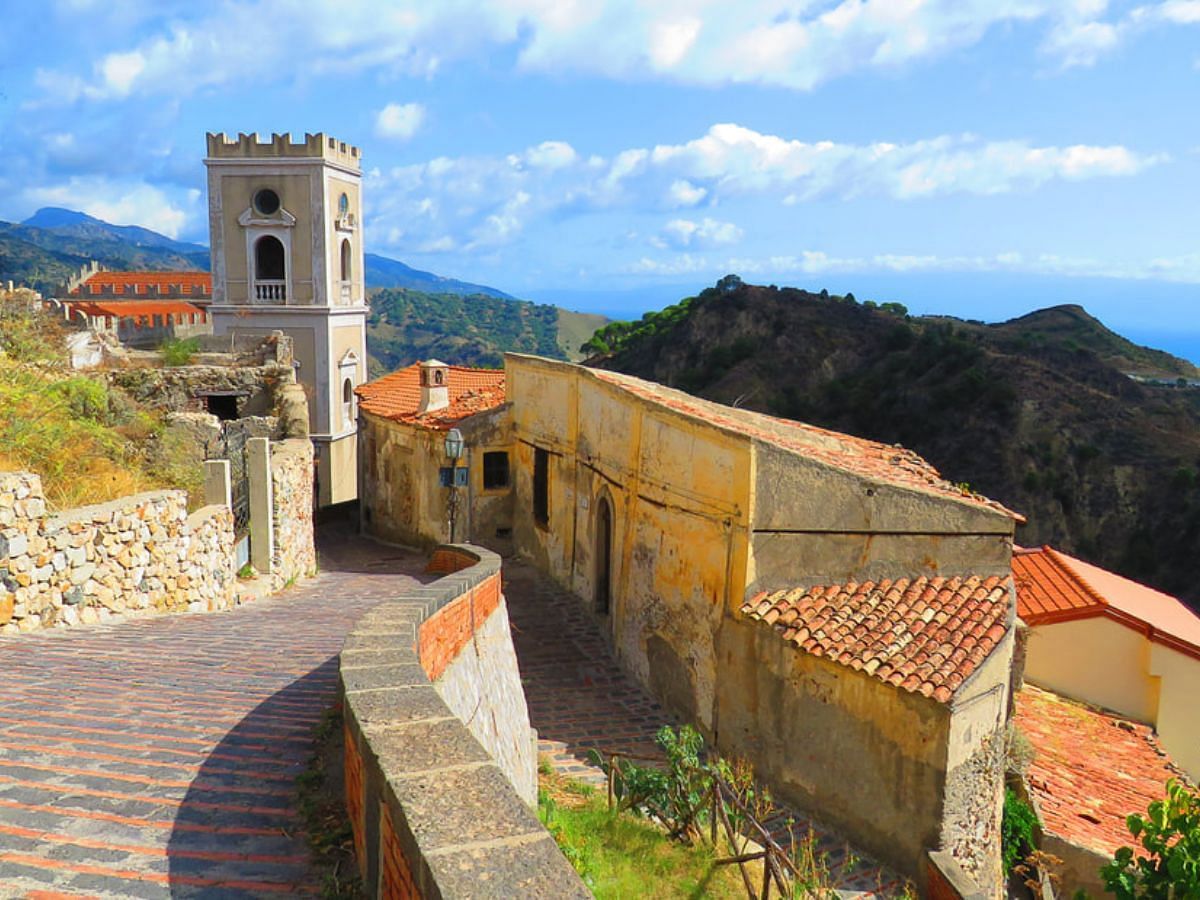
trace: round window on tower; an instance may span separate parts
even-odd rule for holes
[[[264,215],[271,215],[277,212],[280,207],[280,200],[278,195],[274,190],[268,189],[261,189],[255,193],[253,200],[253,204],[256,211]]]
[[[344,218],[346,217],[349,211],[349,199],[347,193],[342,193],[339,198],[338,203],[338,213],[339,217]]]

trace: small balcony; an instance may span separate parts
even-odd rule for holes
[[[340,284],[340,305],[351,305],[352,299],[352,283],[348,281],[342,281]]]
[[[257,279],[254,284],[254,302],[266,304],[287,303],[287,289],[285,280]]]

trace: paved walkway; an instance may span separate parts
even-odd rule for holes
[[[538,730],[540,751],[559,772],[600,786],[606,781],[602,772],[589,763],[588,752],[594,748],[631,755],[662,756],[653,739],[661,725],[678,723],[621,670],[604,635],[600,620],[585,610],[582,602],[558,588],[528,565],[506,560],[504,572],[506,598],[532,725]],[[811,828],[835,884],[843,897],[899,897],[904,881],[798,811],[784,808],[768,825],[785,847],[788,818],[798,839],[805,837]]]
[[[425,561],[418,554],[336,539],[322,547],[322,575],[274,598],[222,613],[145,618],[112,625],[49,631],[0,641],[0,897],[227,898],[312,895],[318,890],[294,807],[294,777],[306,768],[314,728],[336,697],[336,655],[350,626],[363,611],[396,592]]]

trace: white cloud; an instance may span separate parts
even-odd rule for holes
[[[291,79],[307,73],[378,71],[383,76],[429,77],[448,64],[508,50],[521,70],[582,73],[612,78],[662,78],[699,85],[753,83],[807,90],[846,73],[866,69],[892,70],[931,61],[979,42],[991,29],[1015,23],[1035,23],[1044,31],[1043,50],[1066,65],[1089,64],[1119,44],[1132,29],[1200,23],[1199,0],[1164,0],[1138,7],[1122,18],[1105,21],[1105,2],[1057,0],[773,0],[736,4],[711,0],[441,0],[437,4],[415,0],[230,0],[226,3],[178,8],[155,35],[87,62],[83,70],[44,71],[37,74],[48,100],[113,99],[141,92],[183,96],[215,85]]]
[[[741,239],[743,231],[733,223],[718,221],[707,217],[698,222],[686,219],[674,219],[667,223],[662,230],[662,234],[658,241],[659,246],[669,246],[677,248],[686,248],[691,247],[702,248],[735,243]]]
[[[425,107],[418,103],[409,103],[405,104],[389,103],[378,112],[375,123],[375,134],[380,137],[404,141],[412,138],[423,124],[425,117]]]
[[[140,225],[174,238],[184,231],[190,219],[199,212],[201,191],[193,189],[182,192],[182,202],[175,202],[160,188],[144,183],[114,183],[102,178],[84,177],[73,177],[66,183],[52,186],[28,189],[22,197],[31,206],[58,206],[78,210],[116,225]]]
[[[987,141],[973,135],[941,136],[905,143],[844,144],[828,141],[804,142],[727,123],[715,125],[698,138],[678,144],[626,148],[608,157],[585,155],[563,142],[545,142],[503,157],[443,157],[368,175],[369,214],[380,235],[403,230],[409,246],[453,234],[462,247],[496,247],[515,240],[531,223],[610,210],[657,212],[711,205],[746,196],[782,196],[784,204],[864,196],[909,200],[956,194],[986,196],[1034,189],[1048,182],[1132,176],[1167,159],[1118,145],[1037,146],[1021,140]],[[711,218],[678,217],[650,240],[663,248],[698,249],[736,242],[742,236],[736,225]]]
[[[732,272],[745,276],[764,279],[828,273],[1001,272],[1079,277],[1169,281],[1181,283],[1200,283],[1200,254],[1145,260],[1116,261],[1082,257],[1066,257],[1054,254],[1025,255],[1012,251],[988,255],[966,256],[940,256],[936,254],[886,254],[840,257],[816,250],[806,250],[795,254],[758,257],[712,257],[685,252],[660,258],[644,256],[626,265],[622,270],[628,274],[664,276],[703,275],[711,277]]]
[[[671,206],[682,207],[692,207],[701,202],[708,194],[707,189],[695,185],[685,179],[677,179],[672,182],[668,191],[668,200]]]

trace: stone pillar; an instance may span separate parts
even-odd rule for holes
[[[271,469],[269,439],[260,437],[248,439],[246,443],[246,460],[249,491],[250,545],[250,562],[259,573],[266,575],[271,573],[274,553],[273,500],[273,485]]]
[[[232,489],[230,467],[230,462],[226,459],[204,460],[204,495],[205,505],[222,505],[228,508],[232,508]]]

